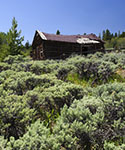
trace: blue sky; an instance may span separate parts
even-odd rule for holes
[[[25,43],[28,39],[30,43],[32,43],[33,37],[36,29],[39,29],[41,31],[49,33],[56,33],[57,29],[59,29],[62,35],[63,34],[76,34],[91,33],[95,33],[97,36],[104,29],[108,28],[111,32],[124,31],[125,31],[125,0],[0,0],[0,32],[7,32],[11,26],[13,16],[14,17],[15,17],[18,23],[18,28],[22,30],[22,37],[23,35],[25,39]]]

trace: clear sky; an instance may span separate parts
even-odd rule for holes
[[[124,31],[125,31],[125,0],[0,0],[0,32],[7,32],[11,26],[13,16],[14,17],[15,17],[18,23],[18,27],[22,30],[22,37],[23,35],[25,39],[25,43],[28,39],[31,44],[33,39],[34,34],[37,29],[44,32],[51,33],[56,33],[57,29],[59,29],[62,35],[63,34],[76,34],[91,33],[95,33],[97,36],[103,30],[108,28],[111,32]]]

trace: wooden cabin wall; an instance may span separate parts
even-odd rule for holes
[[[39,34],[36,33],[34,40],[34,42],[32,46],[32,51],[31,55],[33,56],[31,56],[34,60],[38,60],[45,59],[44,54],[44,47],[43,49],[44,42],[39,35]]]
[[[44,50],[45,48],[44,53],[46,58],[51,59],[51,58],[54,59],[54,58],[57,59],[61,59],[65,58],[69,56],[73,53],[81,54],[80,53],[80,46],[79,44],[69,43],[61,42],[45,41],[44,46]]]
[[[84,55],[88,54],[91,54],[97,52],[104,52],[104,44],[102,43],[97,43],[95,44],[88,44],[84,45],[83,43],[82,47],[82,51],[81,54],[86,54]]]
[[[44,46],[44,50],[45,58],[50,59],[62,59],[68,57],[72,54],[74,53],[77,54],[84,54],[93,53],[99,50],[100,52],[100,50],[104,50],[103,45],[102,43],[96,44],[90,44],[86,45],[88,44],[84,45],[84,44],[82,45],[75,43],[58,42],[54,41],[45,41]]]

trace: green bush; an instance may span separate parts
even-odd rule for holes
[[[0,72],[7,70],[11,68],[11,66],[5,63],[1,62],[0,63]]]
[[[118,141],[120,140],[118,139],[123,139],[124,132],[125,128],[125,123],[124,119],[125,113],[124,109],[125,101],[125,84],[123,83],[112,83],[114,84],[110,84],[102,85],[94,89],[93,94],[96,98],[100,98],[103,102],[104,108],[104,114],[105,112],[104,120],[103,124],[100,126],[99,127],[100,130],[97,131],[97,134],[95,131],[95,137],[97,137],[97,141],[101,143],[102,142],[98,139],[100,138],[104,142],[105,140]],[[102,134],[103,132],[103,136]]]
[[[99,123],[101,124],[103,121],[104,115],[103,110],[103,106],[102,101],[93,97],[85,97],[81,100],[78,100],[74,101],[72,105],[68,108],[67,106],[64,107],[61,112],[61,116],[58,119],[56,124],[54,128],[54,132],[55,138],[57,138],[61,144],[65,149],[68,149],[70,146],[70,149],[90,149],[93,139],[93,133],[97,128]],[[65,135],[70,138],[63,138],[64,136],[62,135]]]
[[[49,60],[44,60],[46,61],[37,61],[33,62],[31,68],[30,66],[30,71],[36,74],[37,75],[39,75],[49,73],[55,73],[55,70],[58,69],[58,68],[60,64],[53,60],[47,61]]]
[[[66,149],[75,149],[90,148],[92,138],[91,137],[93,131],[95,131],[98,123],[103,121],[104,114],[103,113],[103,109],[102,102],[91,97],[88,98],[86,97],[80,101],[77,100],[73,102],[73,103],[68,110],[68,108],[66,105],[61,112],[61,116],[58,119],[56,124],[53,128],[53,130],[52,134],[50,134],[50,130],[46,128],[41,124],[37,121],[35,124],[30,127],[28,132],[22,137],[18,140],[14,140],[10,141],[8,145],[14,149],[32,149],[31,146],[35,149],[49,149],[49,148],[53,150]]]
[[[35,109],[37,113],[37,117],[41,118],[41,120],[43,120],[47,123],[49,123],[49,127],[55,121],[54,118],[57,117],[60,112],[60,110],[66,103],[68,107],[69,107],[75,99],[81,99],[83,96],[88,94],[86,90],[82,90],[84,89],[82,87],[67,83],[61,83],[63,84],[58,84],[51,86],[50,86],[46,88],[45,87],[37,88],[31,91],[27,92],[26,96],[25,96],[30,107]],[[49,117],[50,116],[52,117]]]
[[[125,86],[124,79],[120,79],[117,75],[118,70],[121,70],[124,74],[125,58],[125,54],[121,53],[106,53],[106,54],[98,52],[98,53],[86,56],[72,56],[64,60],[56,60],[34,61],[27,57],[23,57],[22,55],[13,56],[9,56],[0,63],[0,148],[10,150],[38,149],[67,150],[73,149],[74,150],[80,149],[89,150],[98,150],[103,149],[107,150],[118,149],[124,149],[124,137],[125,123],[124,118],[125,114],[124,110],[125,100]],[[85,89],[84,83],[88,85]]]
[[[26,131],[27,126],[31,123],[34,115],[34,110],[29,108],[28,103],[27,105],[25,98],[24,100],[22,96],[10,95],[9,97],[8,93],[5,93],[4,91],[4,96],[3,94],[0,98],[0,135],[2,135],[6,138],[10,138],[10,136],[14,136],[17,139],[25,133]]]
[[[10,55],[4,59],[3,62],[10,64],[17,63],[17,64],[23,62],[32,60],[28,57],[24,57],[23,55],[18,55],[12,56],[14,55]]]
[[[59,81],[55,79],[57,78],[53,76],[45,75],[40,76],[30,73],[32,72],[17,72],[16,74],[12,74],[8,79],[4,81],[3,85],[3,89],[6,90],[12,90],[14,94],[20,95],[24,95],[27,91],[32,90],[36,87],[41,86],[45,86],[43,87],[47,86],[47,87],[51,85],[54,85],[56,81],[59,82]]]
[[[124,150],[125,148],[125,144],[119,145],[115,145],[114,143],[106,142],[105,142],[104,146],[104,150]]]
[[[5,148],[6,148],[6,150],[9,150],[8,148],[6,148],[7,147],[7,140],[6,139],[5,140],[3,136],[0,136],[0,150],[5,150]]]
[[[7,149],[14,150],[25,150],[23,149],[32,150],[44,150],[42,149],[46,150],[50,149],[55,150],[59,150],[59,146],[54,137],[53,135],[53,138],[50,134],[50,130],[47,128],[38,120],[38,121],[31,125],[31,126],[28,130],[28,132],[22,137],[19,138],[21,139],[16,140],[12,137],[11,136],[10,142],[9,142],[7,147],[9,148]]]

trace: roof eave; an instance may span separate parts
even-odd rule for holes
[[[47,40],[47,39],[43,32],[41,32],[38,30],[36,30],[37,32],[43,40]]]

